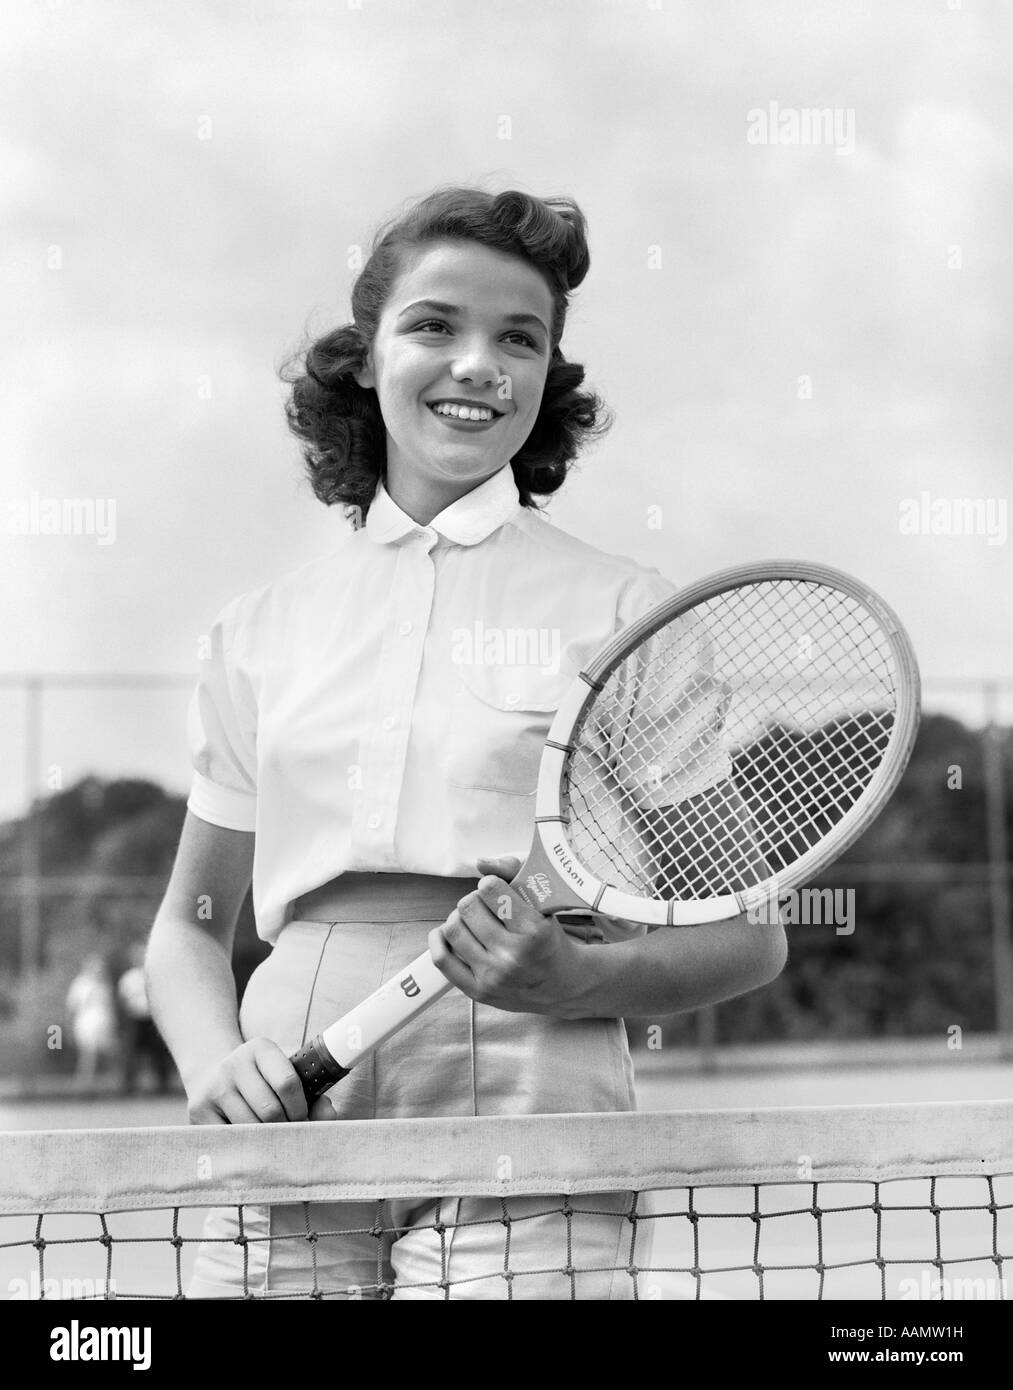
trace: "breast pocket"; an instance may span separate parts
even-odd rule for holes
[[[450,703],[448,735],[444,768],[449,785],[476,790],[486,790],[514,796],[530,796],[535,792],[544,740],[557,709],[571,682],[567,674],[545,674],[540,668],[464,666],[457,667],[458,684]]]

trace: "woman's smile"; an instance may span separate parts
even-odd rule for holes
[[[427,410],[443,424],[451,428],[468,432],[480,432],[492,428],[504,413],[485,403],[463,400],[456,398],[440,398],[427,404]]]

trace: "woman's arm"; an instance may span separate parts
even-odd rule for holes
[[[480,861],[478,870],[487,874],[474,892],[466,895],[444,925],[431,932],[429,943],[436,964],[453,984],[474,999],[508,1011],[542,1013],[565,1018],[654,1016],[685,1011],[739,995],[774,980],[784,966],[788,951],[781,923],[752,923],[743,915],[727,922],[682,928],[660,928],[649,935],[610,945],[587,945],[574,940],[555,923],[528,906],[507,884],[519,866],[516,860]]]
[[[150,935],[144,966],[152,1015],[173,1056],[186,1089],[191,1120],[196,1123],[237,1123],[307,1118],[306,1104],[299,1078],[282,1050],[267,1038],[244,1041],[239,1026],[237,997],[230,961],[238,913],[251,883],[255,835],[214,826],[187,812],[169,885]]]
[[[729,921],[685,928],[659,928],[647,936],[605,946],[579,946],[564,988],[568,996],[559,1011],[561,1017],[634,1017],[678,1013],[723,1001],[769,983],[779,975],[787,959],[787,943],[781,923],[752,923],[742,916]]]
[[[230,962],[238,914],[252,878],[254,835],[216,827],[187,812],[170,881],[150,934],[145,963],[145,971],[152,1013],[185,1082],[211,1058],[223,1056],[243,1041],[239,1028],[237,998]]]

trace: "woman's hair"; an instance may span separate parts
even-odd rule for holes
[[[403,268],[403,252],[442,240],[470,241],[520,257],[542,273],[552,293],[551,355],[540,408],[530,434],[511,462],[522,505],[535,508],[534,495],[549,495],[559,488],[583,444],[612,423],[598,395],[580,389],[585,374],[582,365],[567,362],[559,348],[571,291],[582,283],[590,264],[583,213],[573,201],[563,198],[540,199],[515,191],[492,194],[468,187],[440,188],[382,227],[352,291],[353,322],[324,334],[289,360],[280,375],[292,387],[285,409],[290,429],[302,442],[302,453],[315,496],[326,504],[352,504],[366,514],[386,463],[386,433],[375,390],[358,385],[353,373],[362,368],[391,288]]]

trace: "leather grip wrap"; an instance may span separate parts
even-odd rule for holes
[[[301,1079],[306,1099],[310,1102],[326,1092],[332,1086],[349,1074],[349,1069],[342,1066],[335,1060],[318,1034],[289,1059]]]

